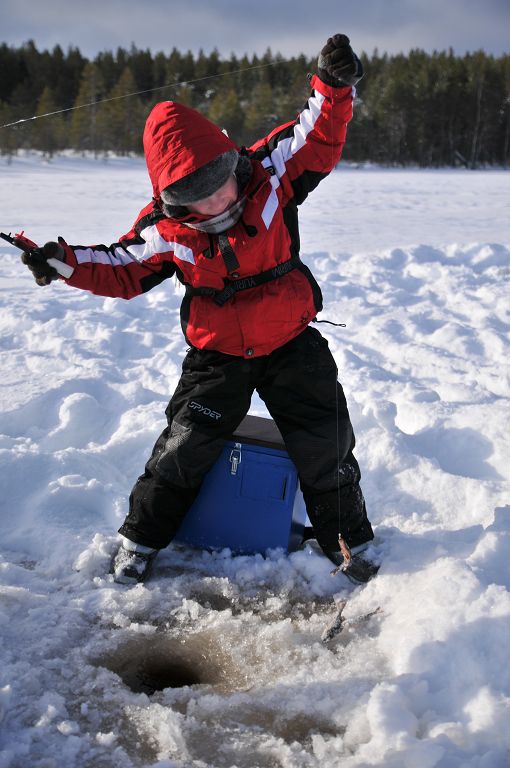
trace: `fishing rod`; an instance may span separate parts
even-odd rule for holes
[[[47,258],[43,255],[42,250],[32,241],[25,237],[23,231],[13,236],[0,232],[1,238],[25,253],[31,257],[31,259],[42,264],[47,263],[53,268],[62,276],[66,278],[70,278],[74,271],[73,267],[58,259],[52,257]]]

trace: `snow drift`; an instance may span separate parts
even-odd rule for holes
[[[380,575],[363,589],[354,589],[342,576],[330,577],[330,564],[311,544],[288,557],[277,551],[255,557],[233,557],[229,551],[206,553],[175,546],[161,554],[152,581],[126,590],[106,575],[129,490],[164,422],[163,409],[175,386],[185,348],[178,323],[179,289],[170,282],[131,302],[94,297],[59,284],[38,290],[10,247],[2,248],[0,342],[2,351],[0,628],[2,653],[0,675],[1,767],[50,766],[108,767],[351,768],[503,768],[510,764],[510,673],[507,662],[510,627],[510,501],[508,471],[510,320],[508,293],[510,238],[507,227],[508,173],[430,172],[343,168],[324,181],[302,208],[303,256],[319,280],[325,294],[325,318],[347,324],[345,329],[322,326],[338,363],[357,436],[364,491],[377,532],[376,549],[382,560]],[[41,242],[61,234],[73,242],[111,242],[127,228],[149,193],[142,161],[112,160],[108,164],[64,156],[47,165],[29,154],[2,166],[2,230],[26,228],[28,236]],[[345,613],[354,623],[328,645],[320,642],[321,631],[334,614],[333,597],[350,598]],[[251,412],[265,415],[262,403],[254,398]],[[383,610],[356,624],[355,618],[378,608]]]

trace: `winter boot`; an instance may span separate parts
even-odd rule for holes
[[[123,536],[123,540],[118,550],[112,560],[110,570],[114,577],[114,581],[124,584],[135,584],[145,580],[149,576],[152,569],[153,562],[159,550],[150,548],[131,541]]]

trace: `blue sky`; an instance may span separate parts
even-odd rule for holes
[[[281,2],[272,0],[113,0],[0,0],[0,42],[17,46],[32,38],[39,49],[51,48],[58,43],[65,49],[70,45],[77,46],[88,58],[103,50],[114,50],[120,46],[129,48],[133,42],[140,49],[169,51],[174,46],[181,50],[210,51],[216,47],[221,55],[263,53],[268,47],[288,57],[302,52],[312,56],[321,48],[327,37],[336,32],[348,33],[355,50],[371,53],[375,48],[392,53],[418,48],[431,52],[452,47],[457,54],[482,49],[497,56],[510,50],[510,0],[366,0],[362,3],[333,0]]]

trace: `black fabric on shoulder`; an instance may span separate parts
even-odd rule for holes
[[[160,209],[155,209],[148,214],[147,214],[139,219],[135,226],[135,232],[139,235],[143,230],[149,226],[153,225],[162,220],[166,218],[165,214]]]
[[[251,162],[247,154],[240,153],[237,165],[234,172],[238,185],[238,194],[241,195],[247,187],[251,179],[253,170]]]

